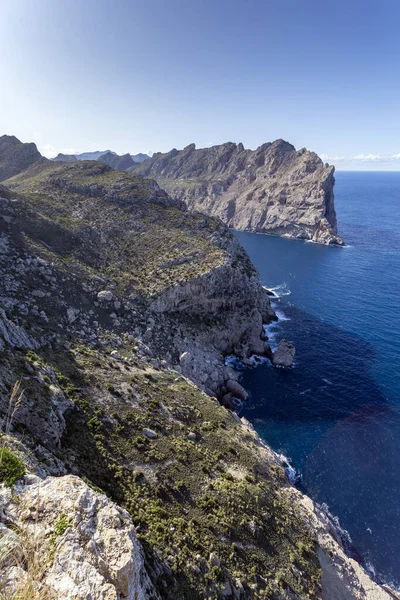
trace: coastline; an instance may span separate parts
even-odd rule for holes
[[[257,443],[273,455],[278,463],[285,471],[288,484],[294,492],[288,494],[297,500],[304,507],[305,515],[310,521],[319,541],[323,539],[325,545],[327,541],[326,534],[334,539],[333,549],[328,543],[330,558],[338,551],[338,557],[343,561],[343,553],[347,560],[346,567],[354,571],[361,582],[368,577],[378,588],[368,590],[367,595],[361,597],[372,600],[378,600],[385,598],[381,594],[389,594],[391,598],[400,599],[400,589],[377,576],[374,568],[356,548],[349,532],[341,526],[339,518],[330,512],[328,503],[317,503],[305,486],[302,485],[302,476],[291,463],[290,459],[282,453],[274,450],[257,432],[251,421],[244,417],[240,418],[239,414],[244,403],[240,402],[235,411],[241,424],[257,438]],[[275,293],[282,285],[272,288],[262,285],[271,301],[271,307],[274,311],[277,319],[264,326],[268,342],[272,342],[269,328],[278,326],[279,322],[291,320],[285,317],[276,306],[282,296]],[[236,356],[227,357],[228,363],[239,375],[239,383],[241,378],[240,374],[243,370],[252,369],[268,361],[274,367],[273,363],[267,355],[252,355],[253,365],[248,364]],[[274,338],[278,335],[278,331],[272,333]],[[321,537],[320,526],[325,532]],[[335,596],[330,597],[328,593],[326,597],[336,600]],[[290,291],[286,291],[283,295],[290,295]],[[237,368],[239,362],[241,367]]]

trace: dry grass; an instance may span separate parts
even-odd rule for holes
[[[21,390],[21,379],[16,381],[13,387],[12,393],[11,393],[8,405],[7,413],[0,432],[7,436],[8,436],[10,432],[13,419],[15,415],[18,411],[21,406],[24,396],[24,390]],[[4,447],[4,443],[3,441],[2,447]],[[1,463],[1,456],[0,461]]]
[[[8,530],[0,535],[0,600],[55,600],[55,596],[48,587],[41,583],[47,566],[47,561],[34,537],[26,528],[16,532]]]
[[[53,600],[54,597],[47,588],[40,583],[43,576],[46,565],[35,537],[26,529],[18,530],[15,526],[13,530],[4,527],[0,531],[0,600]],[[11,428],[13,420],[22,403],[25,391],[21,389],[21,380],[17,380],[14,386],[9,400],[7,413],[0,431],[3,434],[0,447],[0,467],[4,456],[7,449],[6,444]]]

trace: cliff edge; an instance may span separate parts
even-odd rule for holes
[[[263,145],[253,151],[245,149],[242,144],[227,143],[209,148],[197,149],[193,143],[180,151],[175,149],[165,154],[157,153],[140,165],[133,166],[130,170],[138,174],[152,177],[173,197],[184,201],[191,210],[197,210],[213,216],[218,216],[230,227],[234,229],[264,233],[328,244],[343,245],[343,241],[337,233],[336,213],[334,207],[334,167],[326,164],[314,153],[304,149],[298,151],[290,144],[280,139]]]

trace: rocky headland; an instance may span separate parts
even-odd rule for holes
[[[184,202],[172,198],[155,183],[98,162],[76,162],[64,165],[48,161],[10,178],[0,186],[0,441],[0,593],[6,598],[38,599],[147,600],[255,599],[388,600],[390,594],[370,579],[363,567],[347,556],[340,532],[326,513],[290,484],[282,460],[257,435],[250,423],[222,405],[247,396],[235,372],[225,364],[225,355],[234,354],[245,361],[253,353],[269,355],[262,326],[276,318],[257,272],[244,250],[220,219],[188,211]],[[293,359],[294,349],[286,341],[279,360]]]
[[[304,148],[298,151],[290,144],[282,140],[264,144],[253,151],[244,148],[242,144],[227,143],[209,148],[196,149],[194,143],[179,151],[174,149],[167,153],[156,153],[142,164],[131,167],[131,171],[154,179],[173,197],[184,201],[190,209],[218,217],[230,227],[234,229],[264,233],[327,244],[344,245],[337,233],[336,213],[334,207],[334,167],[324,163],[316,154]]]

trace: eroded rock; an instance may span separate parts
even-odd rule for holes
[[[291,367],[293,363],[295,352],[295,347],[291,342],[286,339],[282,339],[279,344],[278,349],[273,353],[273,357],[272,361],[275,366]]]
[[[0,497],[2,508],[2,518],[14,523],[20,532],[19,543],[24,545],[24,535],[36,540],[34,548],[41,567],[41,572],[32,573],[21,570],[21,566],[12,564],[13,554],[8,575],[9,586],[15,589],[21,584],[26,586],[27,579],[40,575],[40,581],[34,582],[43,593],[48,590],[59,600],[66,600],[90,598],[97,600],[137,600],[158,599],[159,597],[150,580],[145,567],[143,550],[136,537],[136,533],[129,514],[117,506],[105,496],[92,490],[78,477],[70,475],[57,478],[49,477],[43,480],[30,476],[31,483],[18,487],[18,500],[8,488],[0,487]]]

